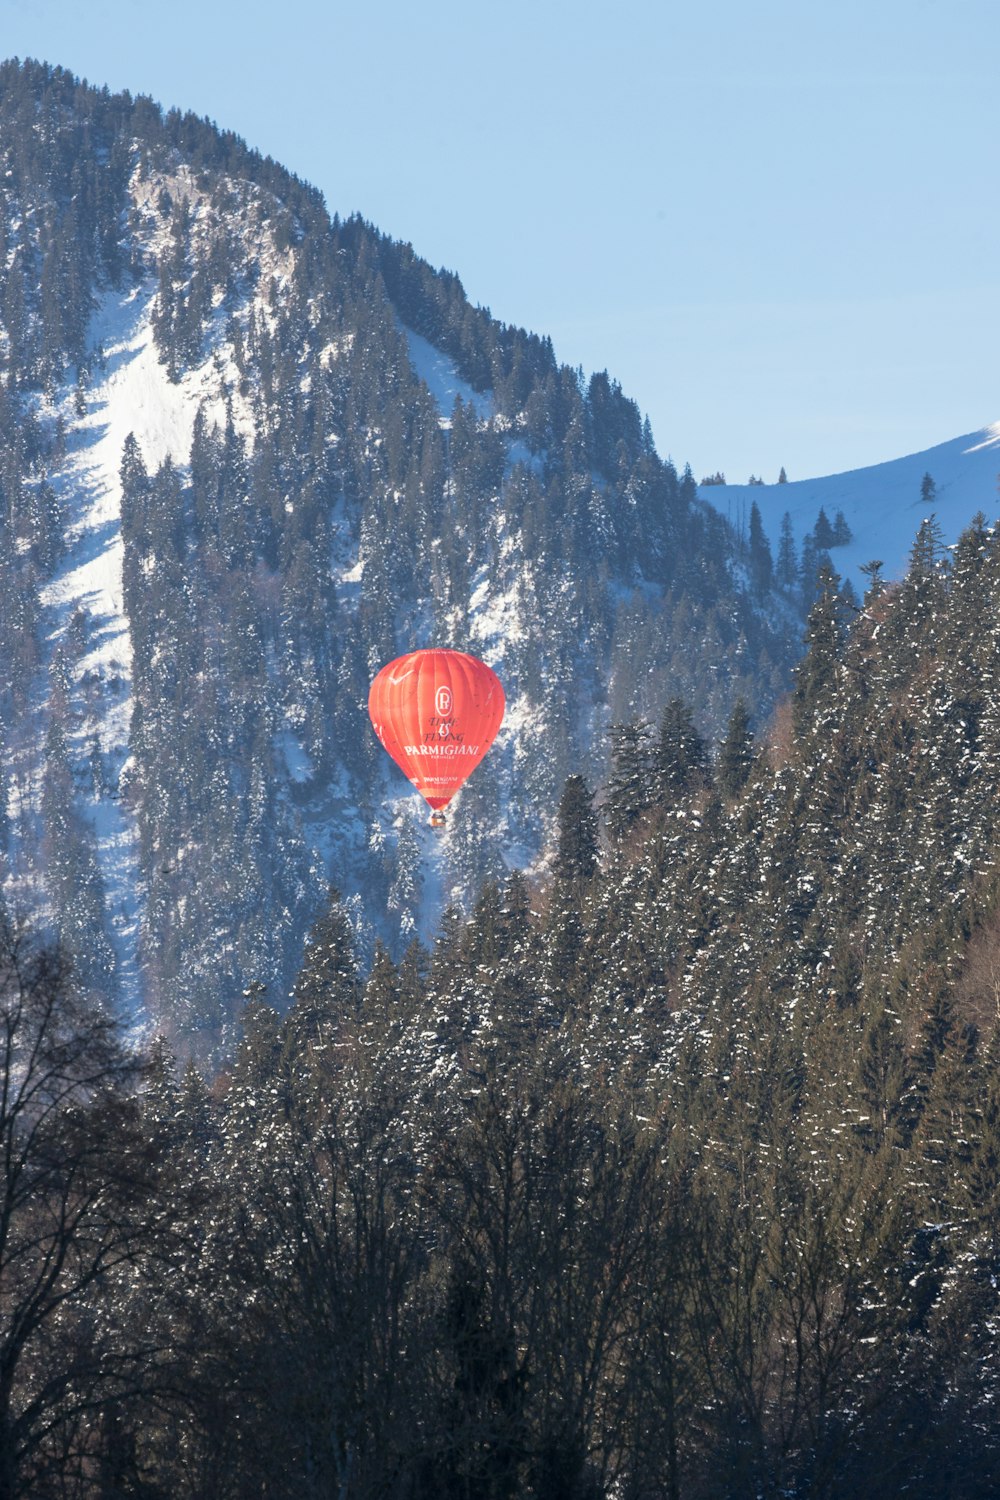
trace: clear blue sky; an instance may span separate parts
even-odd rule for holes
[[[381,0],[270,0],[0,0],[0,54],[56,61],[88,79],[207,115],[320,187],[332,212],[359,212],[430,260],[458,272],[469,295],[503,319],[551,335],[560,360],[610,372],[650,417],[659,449],[702,473],[804,477],[893,458],[1000,419],[1000,192],[999,4],[994,0],[684,0],[506,0]]]

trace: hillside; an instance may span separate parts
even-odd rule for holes
[[[992,519],[1000,510],[997,492],[1000,475],[1000,423],[904,457],[858,470],[777,485],[700,485],[699,496],[714,506],[739,531],[747,533],[751,506],[756,502],[773,552],[778,548],[784,514],[789,513],[797,548],[813,529],[821,508],[831,523],[841,510],[852,533],[852,541],[832,552],[835,567],[860,592],[866,586],[860,567],[879,558],[884,564],[883,577],[896,581],[904,575],[916,531],[924,517],[934,513],[946,543],[953,544],[979,511]],[[926,475],[930,476],[935,490],[929,502],[921,496]]]
[[[102,1500],[111,1492],[188,1500],[344,1494],[391,1500],[590,1500],[764,1497],[792,1500],[993,1500],[1000,1471],[1000,1065],[1000,534],[978,526],[961,537],[951,562],[926,558],[895,588],[874,587],[851,621],[832,588],[815,602],[799,682],[765,743],[732,728],[713,766],[690,734],[661,737],[656,757],[634,758],[617,832],[600,848],[593,803],[578,777],[566,782],[550,879],[484,883],[469,919],[448,918],[430,954],[413,945],[398,965],[381,949],[363,977],[348,915],[334,898],[313,929],[287,1012],[253,999],[234,1062],[209,1083],[158,1048],[152,1073],[137,1081],[106,1038],[107,1022],[0,933],[8,1033],[14,1040],[0,1098],[58,1093],[64,1152],[95,1192],[53,1168],[47,1131],[24,1132],[22,1157],[32,1181],[8,1217],[9,1277],[30,1317],[0,1324],[9,1400],[8,1494]],[[17,1005],[29,984],[52,1004]],[[2,1108],[0,1143],[18,1133]]]
[[[245,994],[262,986],[282,1004],[292,985],[306,931],[333,880],[342,889],[365,953],[380,936],[397,955],[417,933],[429,938],[445,905],[469,905],[483,878],[543,857],[563,779],[574,770],[604,781],[609,724],[657,714],[672,696],[688,701],[703,734],[720,734],[739,694],[765,719],[798,651],[802,619],[784,597],[747,588],[744,543],[695,493],[693,477],[659,458],[638,410],[611,378],[560,368],[545,337],[502,325],[466,300],[460,282],[360,220],[331,219],[317,192],[217,127],[132,97],[83,87],[57,67],[9,63],[0,68],[0,430],[4,438],[0,711],[7,790],[3,889],[10,906],[42,917],[76,956],[82,982],[204,1055],[229,1052]],[[511,710],[497,746],[461,798],[446,838],[432,845],[419,806],[377,748],[364,709],[370,677],[395,654],[425,644],[456,644],[481,654],[502,676]]]

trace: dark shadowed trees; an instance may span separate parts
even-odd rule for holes
[[[0,1495],[4,1500],[47,1494],[54,1475],[66,1482],[85,1471],[93,1456],[100,1416],[127,1404],[143,1388],[153,1351],[142,1329],[121,1330],[100,1308],[110,1286],[146,1261],[182,1208],[180,1198],[165,1208],[159,1144],[143,1127],[135,1089],[142,1072],[134,1055],[123,1045],[116,1022],[96,1003],[76,990],[67,964],[57,951],[38,947],[5,920],[0,925]]]

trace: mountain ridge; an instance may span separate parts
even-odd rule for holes
[[[756,503],[772,546],[778,543],[782,519],[787,510],[799,547],[814,524],[821,506],[831,523],[837,510],[842,510],[852,533],[852,540],[833,554],[836,566],[858,590],[864,588],[863,564],[881,558],[887,580],[897,581],[904,575],[915,532],[924,518],[933,512],[947,544],[954,544],[979,510],[992,520],[1000,511],[996,490],[1000,476],[1000,422],[913,453],[855,470],[773,485],[700,485],[697,493],[740,529],[747,526],[751,504]],[[926,474],[934,483],[934,496],[928,501],[920,491]]]

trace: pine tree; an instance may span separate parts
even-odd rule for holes
[[[749,777],[754,761],[754,739],[750,726],[749,708],[743,696],[737,698],[729,722],[726,736],[719,749],[716,764],[716,783],[725,797],[734,798],[741,792]]]
[[[398,970],[381,942],[377,940],[370,973],[364,987],[364,1008],[367,1015],[379,1018],[387,1030],[396,1017],[399,1005],[400,987]]]
[[[943,552],[943,532],[935,515],[932,513],[922,520],[910,552],[909,569],[911,574],[926,578],[933,574]],[[930,477],[925,475],[925,482]]]
[[[557,811],[558,842],[552,869],[557,879],[567,882],[590,881],[596,873],[599,858],[598,817],[593,804],[593,796],[583,776],[576,773],[567,778]]]
[[[395,873],[388,896],[389,909],[399,922],[399,930],[403,945],[408,944],[416,934],[423,881],[420,850],[414,820],[408,815],[403,816],[395,851]]]
[[[324,911],[314,924],[307,940],[302,967],[293,991],[296,1010],[309,1028],[323,1018],[339,1019],[353,1011],[359,998],[359,979],[354,932],[342,904],[339,891],[331,885]]]
[[[833,571],[829,553],[818,545],[814,535],[811,531],[803,538],[800,566],[800,582],[802,607],[809,611],[822,589],[822,574]]]
[[[751,586],[757,598],[762,599],[769,591],[772,585],[773,573],[773,562],[769,543],[763,525],[760,511],[756,501],[751,505],[749,532],[749,571]]]
[[[790,514],[786,511],[782,518],[778,552],[775,570],[775,580],[780,588],[791,591],[796,588],[799,577],[799,569],[797,553]]]
[[[673,697],[665,705],[660,719],[659,736],[655,751],[655,799],[665,805],[671,805],[704,785],[708,776],[709,760],[706,744],[695,726],[692,710],[681,698]]]
[[[830,699],[842,646],[841,604],[839,598],[839,579],[830,567],[822,567],[818,579],[820,592],[810,612],[806,632],[807,653],[796,672],[797,683],[793,696],[793,720],[797,734],[802,737],[815,727],[817,711]]]
[[[860,566],[860,570],[869,581],[865,596],[866,605],[879,597],[885,591],[885,583],[881,576],[881,570],[884,565],[882,559],[874,559]]]
[[[842,510],[838,509],[836,513],[833,525],[833,538],[830,546],[837,547],[848,545],[853,539],[853,535]]]
[[[821,506],[813,531],[813,535],[817,548],[823,551],[829,550],[834,544],[835,531],[825,513],[825,509]]]
[[[620,841],[626,836],[652,804],[655,796],[654,763],[649,725],[641,721],[612,725],[610,732],[611,748],[611,770],[604,806],[604,815],[609,834],[613,840]]]

